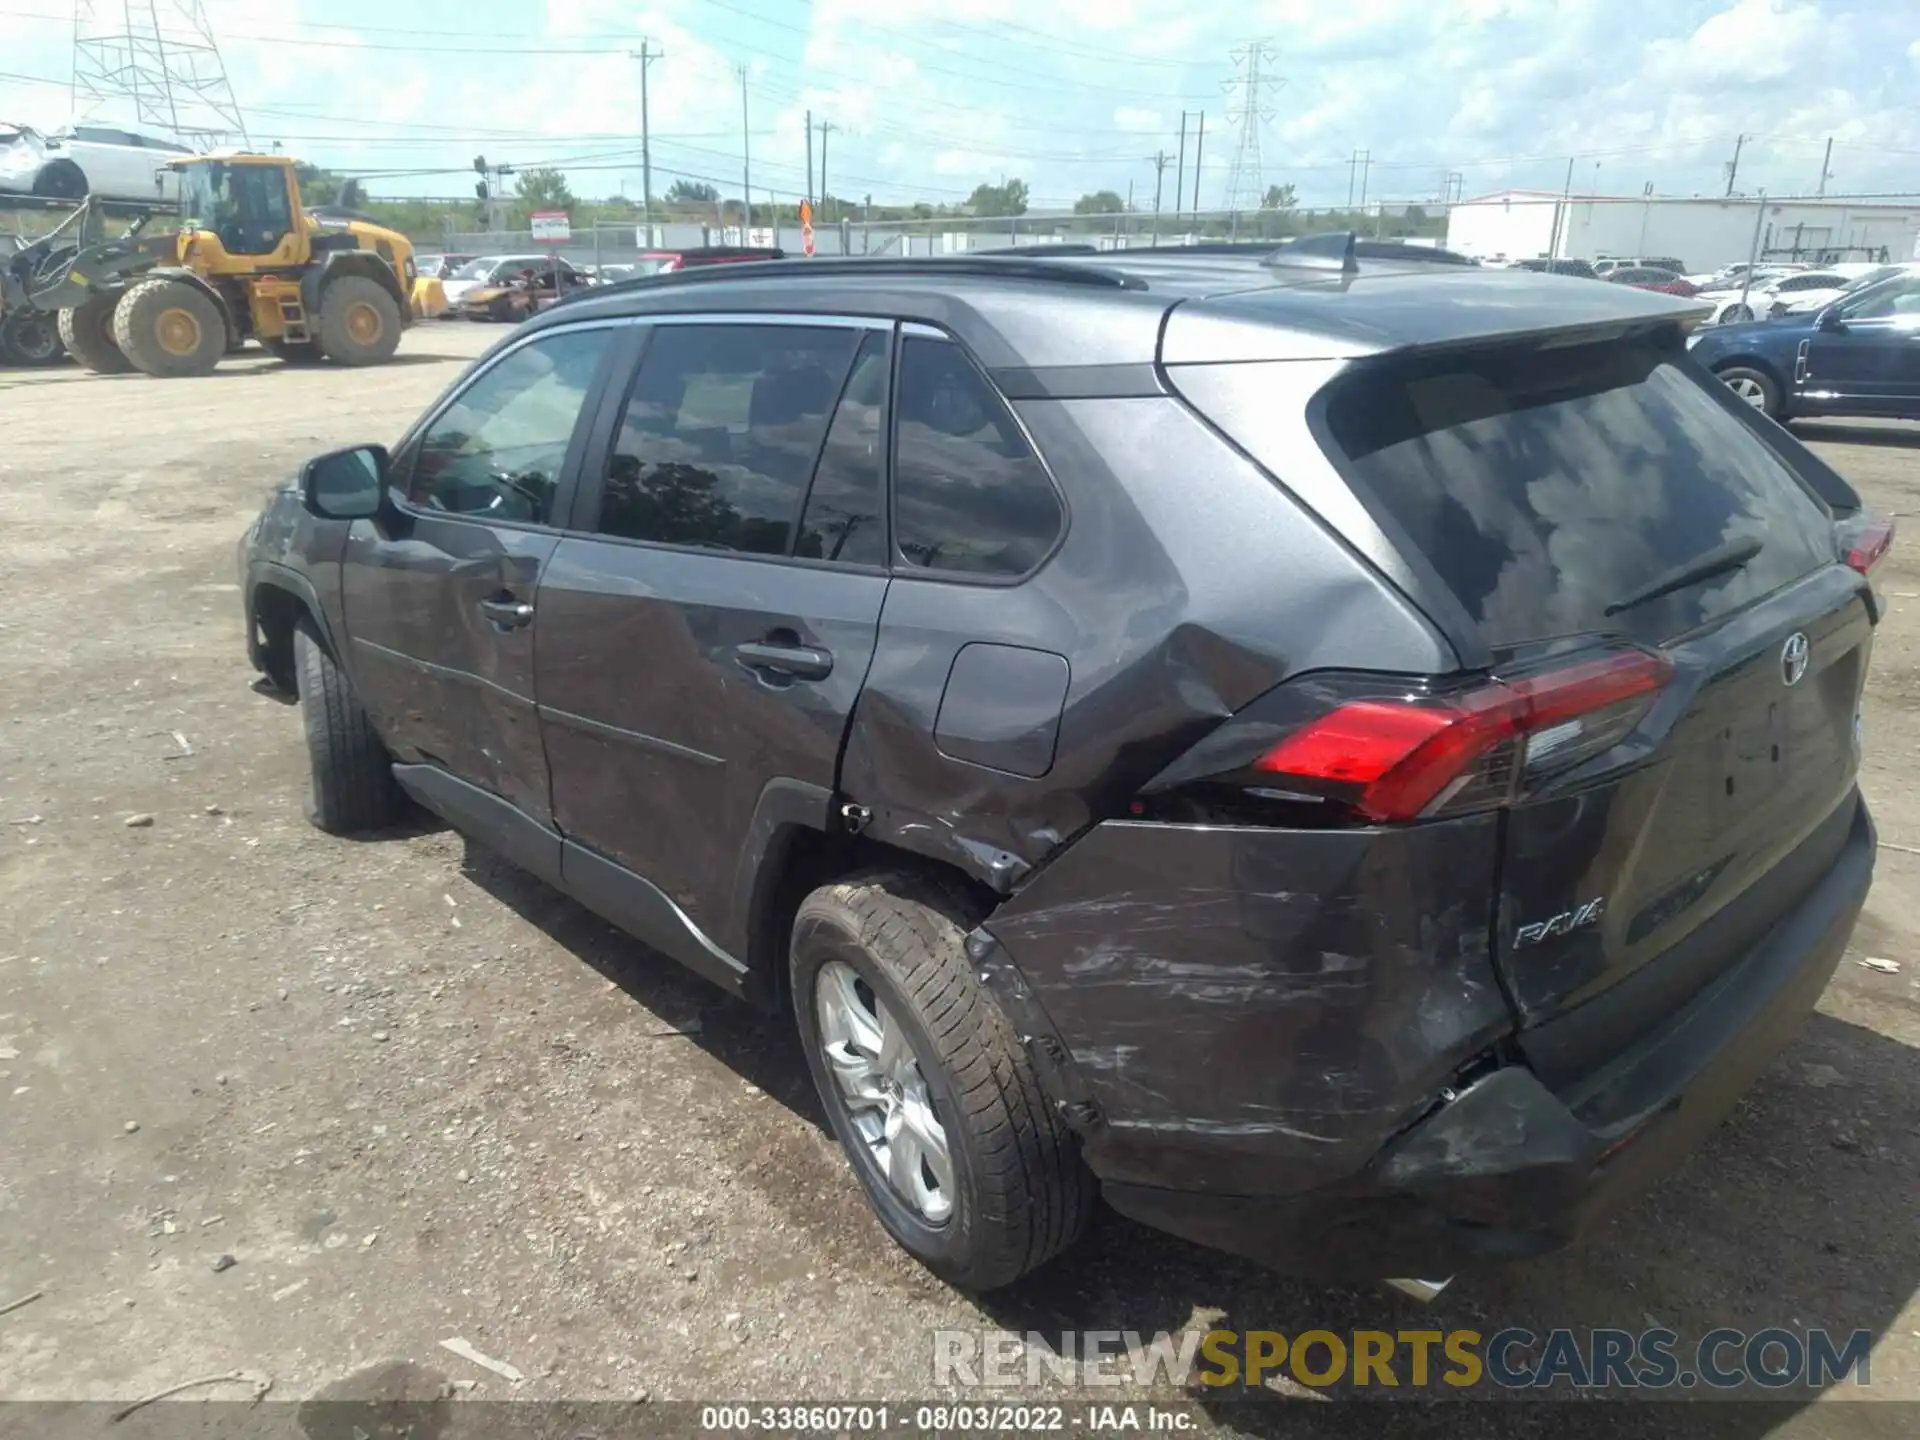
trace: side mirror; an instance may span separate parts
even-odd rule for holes
[[[301,469],[300,486],[303,504],[313,514],[325,519],[350,520],[375,517],[384,507],[390,474],[390,455],[384,446],[368,445],[329,452],[309,460]]]
[[[1826,332],[1844,332],[1847,328],[1844,318],[1837,307],[1829,307],[1821,312],[1817,319],[1816,325],[1819,330]]]

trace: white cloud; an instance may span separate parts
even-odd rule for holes
[[[1826,137],[1833,136],[1836,186],[1863,191],[1911,187],[1920,138],[1913,0],[1215,0],[1059,0],[812,0],[549,0],[457,29],[409,34],[432,20],[368,0],[304,0],[270,11],[245,0],[207,0],[253,132],[343,169],[451,171],[380,182],[387,188],[464,195],[473,152],[519,163],[579,154],[575,191],[603,195],[638,177],[639,37],[666,53],[648,72],[656,187],[680,174],[712,178],[732,194],[741,168],[739,63],[748,65],[754,187],[792,196],[806,186],[805,114],[833,123],[828,170],[834,192],[895,200],[962,201],[978,182],[1021,176],[1039,204],[1063,206],[1098,188],[1152,195],[1155,153],[1178,156],[1182,113],[1189,117],[1185,188],[1190,198],[1197,111],[1207,112],[1202,204],[1220,202],[1239,146],[1228,118],[1231,51],[1253,37],[1271,36],[1283,82],[1263,95],[1274,119],[1259,130],[1263,183],[1294,183],[1304,204],[1342,203],[1363,172],[1369,197],[1431,197],[1457,169],[1469,193],[1515,184],[1559,188],[1574,155],[1576,184],[1637,193],[1648,179],[1677,194],[1718,188],[1736,136],[1746,135],[1739,180],[1777,192],[1814,183]],[[70,31],[51,5],[48,22],[11,22],[2,69],[49,82],[0,81],[0,114],[54,124],[65,117]]]

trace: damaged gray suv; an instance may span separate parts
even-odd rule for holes
[[[795,1019],[831,1125],[884,1226],[933,1271],[966,1288],[1003,1286],[1069,1246],[1095,1205],[1280,1268],[1332,1278],[1432,1276],[1559,1247],[1680,1160],[1794,1032],[1834,970],[1872,878],[1874,835],[1857,787],[1860,701],[1880,605],[1869,576],[1892,533],[1830,469],[1688,360],[1689,303],[1624,287],[1472,267],[1339,235],[1274,250],[751,263],[605,286],[522,325],[470,369],[398,442],[319,456],[248,531],[241,557],[251,662],[303,706],[316,823],[332,832],[378,829],[412,799],[726,990]]]

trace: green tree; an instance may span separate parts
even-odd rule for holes
[[[709,183],[692,181],[683,178],[674,180],[665,193],[665,197],[668,202],[687,204],[713,204],[720,199],[718,188]]]
[[[969,200],[969,205],[974,215],[980,217],[1016,217],[1025,213],[1028,207],[1029,191],[1026,181],[1016,178],[997,186],[984,183],[976,187]]]
[[[530,211],[553,210],[571,210],[577,202],[562,171],[550,168],[537,168],[519,172],[516,182],[516,195]]]
[[[1116,191],[1103,189],[1082,195],[1075,203],[1073,209],[1076,215],[1101,215],[1118,214],[1125,210],[1125,203]]]
[[[1269,186],[1261,202],[1261,207],[1266,210],[1283,211],[1291,211],[1296,207],[1297,201],[1295,187],[1291,184],[1275,184]]]

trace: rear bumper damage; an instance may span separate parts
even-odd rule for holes
[[[1172,832],[1096,846],[1089,870],[1059,862],[973,936],[973,954],[1034,1048],[1050,1087],[1079,1128],[1110,1205],[1144,1224],[1293,1273],[1347,1280],[1438,1274],[1544,1253],[1574,1240],[1680,1163],[1794,1035],[1837,967],[1872,879],[1875,840],[1865,805],[1854,797],[1849,832],[1833,863],[1747,954],[1601,1068],[1550,1089],[1524,1061],[1480,944],[1478,971],[1467,957],[1483,937],[1436,901],[1479,860],[1475,821],[1367,834],[1344,887],[1313,890],[1315,857],[1357,843],[1345,835],[1142,827]],[[1071,928],[1106,911],[1115,923],[1096,940]],[[1306,921],[1290,932],[1273,924],[1284,913]],[[1231,895],[1191,881],[1234,880]],[[1126,863],[1127,847],[1158,851]]]

